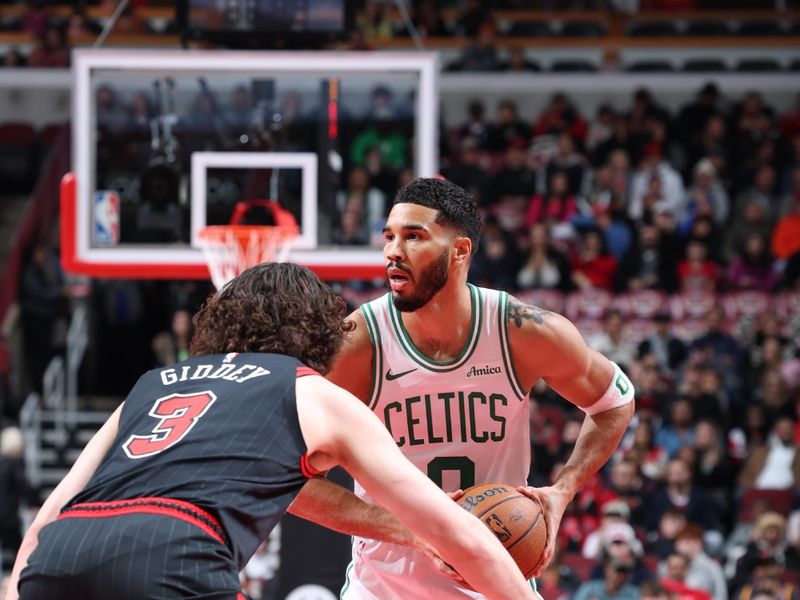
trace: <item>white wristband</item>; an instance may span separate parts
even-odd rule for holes
[[[614,369],[614,373],[610,384],[604,395],[591,405],[581,409],[588,415],[593,415],[626,405],[633,401],[634,397],[634,387],[628,378],[622,371],[617,364],[612,362]]]

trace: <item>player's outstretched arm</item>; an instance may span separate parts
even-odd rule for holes
[[[579,332],[571,322],[558,314],[523,304],[512,298],[509,301],[509,318],[508,329],[514,366],[527,390],[541,378],[560,395],[586,412],[586,417],[570,458],[552,486],[545,488],[523,488],[524,493],[539,500],[545,509],[549,534],[548,544],[537,576],[544,570],[554,554],[555,535],[566,507],[583,484],[607,462],[617,447],[634,413],[634,392],[632,384],[616,365],[597,352],[587,347]]]
[[[307,482],[289,508],[290,513],[318,524],[329,529],[348,535],[352,535],[405,545],[415,545],[417,537],[391,513],[382,507],[364,502],[348,489],[322,477],[314,477]]]
[[[396,514],[399,519],[415,533],[431,542],[445,561],[458,571],[468,584],[489,598],[516,600],[536,597],[509,555],[488,528],[474,517],[460,508],[403,456],[387,431],[371,412],[348,393],[320,377],[309,376],[297,381],[298,411],[302,432],[308,448],[310,462],[316,469],[326,469],[338,463],[354,475],[376,501]]]
[[[38,534],[43,527],[57,518],[63,506],[85,487],[110,448],[117,433],[122,403],[88,443],[69,472],[53,491],[43,505],[26,533],[17,555],[7,589],[6,600],[17,600],[18,596],[17,588],[20,574],[27,563],[28,558],[38,543]]]

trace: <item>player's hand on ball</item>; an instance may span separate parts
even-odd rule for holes
[[[520,486],[517,491],[539,502],[542,508],[547,529],[547,540],[541,560],[533,576],[538,577],[543,573],[551,561],[555,553],[555,547],[557,535],[561,519],[570,500],[565,494],[555,487],[547,487],[537,488],[526,486]]]
[[[449,497],[454,501],[458,502],[459,499],[464,495],[464,491],[460,489],[457,490],[452,492],[446,492]]]

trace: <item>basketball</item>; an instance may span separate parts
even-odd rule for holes
[[[477,517],[492,530],[512,557],[526,578],[530,578],[540,562],[547,540],[547,530],[540,503],[519,493],[514,486],[500,483],[489,483],[468,488],[457,502],[460,506]]]

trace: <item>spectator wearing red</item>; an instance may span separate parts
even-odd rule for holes
[[[681,290],[699,290],[713,292],[717,287],[720,277],[720,266],[714,261],[708,258],[708,247],[700,241],[692,240],[687,244],[686,259],[680,262],[677,269],[679,285]]]
[[[550,177],[548,189],[545,195],[534,195],[531,199],[526,212],[525,225],[527,229],[537,223],[552,225],[568,223],[577,212],[577,202],[575,197],[569,193],[567,175],[562,171],[554,171]]]
[[[800,251],[800,194],[795,194],[792,203],[784,216],[778,222],[775,228],[772,239],[772,253],[780,260],[787,260],[793,255]]]
[[[586,136],[588,128],[587,124],[570,102],[564,93],[558,92],[552,97],[550,103],[545,111],[539,118],[534,128],[534,135],[556,135],[562,133],[567,133],[575,140],[582,143]]]
[[[704,590],[689,586],[686,581],[689,570],[689,559],[684,555],[676,552],[669,555],[665,562],[665,575],[659,582],[671,596],[672,600],[712,600],[711,594]]]
[[[584,233],[580,249],[573,257],[572,266],[572,279],[575,286],[582,290],[597,288],[611,290],[617,267],[617,261],[607,251],[605,241],[601,233],[595,230],[590,230]]]
[[[684,583],[690,588],[702,590],[711,595],[712,600],[728,600],[727,582],[720,564],[709,556],[704,550],[703,533],[702,529],[696,525],[689,523],[676,538],[676,549],[678,553],[688,558],[689,563]]]
[[[579,552],[582,547],[587,536],[598,528],[600,520],[596,513],[594,503],[599,479],[596,475],[587,483],[590,487],[582,489],[580,493],[574,497],[566,509],[557,533],[558,543],[563,545],[566,552]],[[565,434],[570,438],[575,438],[580,430],[580,421],[568,421],[562,433],[561,452],[565,449],[563,438]],[[562,470],[566,461],[558,459],[553,465],[550,475],[550,482]],[[566,449],[571,453],[572,444],[566,443]]]
[[[529,421],[532,458],[528,481],[530,485],[538,486],[547,484],[553,465],[555,455],[560,443],[560,428],[563,420],[543,407],[539,400],[533,394],[529,401]]]

